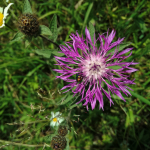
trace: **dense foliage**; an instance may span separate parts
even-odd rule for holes
[[[38,19],[40,25],[45,25],[53,31],[52,24],[56,18],[57,20],[58,39],[55,33],[53,37],[47,36],[57,43],[56,45],[41,37],[31,38],[25,39],[22,35],[21,41],[11,41],[19,30],[18,25],[18,19],[22,14],[23,4],[23,0],[11,0],[10,2],[14,3],[9,11],[9,15],[6,20],[7,26],[0,28],[0,144],[0,148],[9,150],[16,149],[27,150],[38,149],[49,149],[50,144],[52,137],[51,135],[57,133],[50,125],[51,112],[61,112],[66,121],[68,132],[66,136],[68,145],[65,149],[73,149],[80,150],[84,149],[123,150],[133,149],[142,150],[146,150],[150,149],[150,97],[150,64],[150,24],[150,2],[145,0],[120,1],[106,0],[49,0],[45,1],[41,0],[30,0],[33,13]],[[140,62],[136,67],[137,71],[130,76],[131,80],[135,79],[136,84],[130,86],[134,91],[130,91],[132,96],[125,97],[126,103],[117,97],[113,97],[114,105],[110,106],[107,97],[104,101],[104,111],[99,109],[98,104],[93,111],[91,108],[89,111],[81,104],[76,105],[75,97],[72,99],[72,92],[67,95],[59,90],[68,83],[56,78],[59,74],[52,70],[61,68],[53,64],[57,64],[54,55],[60,55],[57,45],[61,44],[65,41],[70,41],[69,35],[78,31],[79,35],[85,34],[85,26],[89,27],[89,21],[94,25],[96,34],[101,33],[101,34],[113,29],[116,30],[115,40],[125,37],[124,41],[133,48],[133,52],[128,61]],[[40,53],[39,49],[51,49],[52,53],[48,56]],[[7,6],[4,0],[0,2],[0,6]]]

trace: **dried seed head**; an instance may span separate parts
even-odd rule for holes
[[[53,150],[63,150],[66,146],[67,143],[66,138],[59,135],[57,135],[53,137],[51,142],[51,146]]]
[[[68,132],[68,128],[67,130],[66,126],[59,126],[58,133],[60,136],[65,136]]]
[[[21,31],[25,34],[29,36],[37,36],[39,32],[39,24],[38,20],[34,15],[30,14],[24,14],[19,18],[18,22],[18,26]]]

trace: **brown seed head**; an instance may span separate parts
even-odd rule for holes
[[[21,31],[25,34],[29,36],[34,36],[38,35],[39,31],[39,24],[38,20],[34,15],[30,14],[24,14],[19,18],[18,22],[18,26]]]
[[[58,133],[60,136],[65,136],[68,132],[68,128],[67,130],[66,126],[59,126]]]
[[[66,138],[59,135],[57,135],[53,137],[51,142],[51,146],[53,150],[63,150],[66,146],[67,143]]]

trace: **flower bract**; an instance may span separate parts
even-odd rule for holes
[[[53,69],[57,72],[62,74],[56,77],[70,83],[62,88],[62,90],[68,88],[67,92],[72,89],[75,96],[77,94],[81,96],[81,100],[78,103],[85,101],[84,105],[88,108],[88,104],[91,104],[91,108],[94,109],[98,100],[99,104],[99,109],[104,109],[104,94],[110,102],[110,107],[113,103],[111,95],[116,95],[124,101],[126,101],[122,95],[123,92],[126,96],[131,95],[128,89],[131,89],[126,85],[131,84],[135,84],[134,81],[129,79],[131,73],[137,71],[137,69],[132,68],[131,65],[135,65],[139,63],[131,62],[126,62],[125,59],[131,56],[132,52],[131,53],[132,48],[128,48],[120,50],[121,45],[124,38],[120,38],[116,41],[113,42],[116,33],[113,29],[109,35],[108,31],[103,34],[99,34],[97,40],[94,33],[94,38],[93,40],[88,29],[86,27],[85,32],[86,38],[80,37],[78,33],[74,34],[71,34],[70,39],[71,37],[72,41],[64,43],[67,45],[60,45],[61,52],[65,54],[65,57],[59,57],[55,56],[57,63],[62,69]],[[77,80],[73,79],[72,75],[77,75]],[[130,54],[125,54],[128,53]]]
[[[8,6],[3,9],[3,7],[0,7],[0,28],[4,27],[5,25],[5,20],[8,15],[7,11],[8,13],[8,10],[13,3],[9,3]]]
[[[61,113],[59,112],[53,113],[55,112],[51,112],[51,116],[50,121],[51,119],[50,126],[58,126],[60,123],[64,121],[64,118],[60,117],[61,115]]]

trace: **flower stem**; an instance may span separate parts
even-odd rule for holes
[[[44,39],[48,40],[49,41],[59,48],[60,49],[59,45],[48,38],[42,35],[38,35]]]
[[[14,29],[7,24],[5,22],[5,26],[9,28],[11,30],[15,32],[16,32]]]

